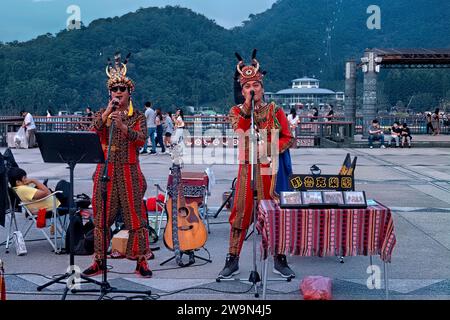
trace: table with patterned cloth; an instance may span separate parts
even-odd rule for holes
[[[276,201],[264,200],[259,202],[259,211],[257,229],[262,235],[261,247],[263,256],[266,260],[264,274],[264,281],[267,281],[267,255],[278,254],[321,257],[330,256],[355,256],[359,255],[368,256],[379,255],[385,266],[385,276],[386,294],[388,294],[386,263],[391,262],[391,258],[396,242],[393,219],[390,209],[377,202],[365,209],[328,209],[324,208],[310,209],[281,209]],[[264,282],[264,292],[267,286]]]

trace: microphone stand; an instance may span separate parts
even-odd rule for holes
[[[249,281],[255,289],[255,297],[258,298],[259,296],[257,284],[262,281],[257,270],[256,257],[256,235],[257,211],[257,206],[258,192],[256,188],[255,177],[258,156],[257,153],[257,145],[258,139],[255,131],[254,118],[255,107],[254,96],[254,91],[251,91],[251,97],[252,95],[251,104],[251,116],[250,139],[250,153],[251,175],[251,186],[253,193],[253,254],[253,269],[250,274]]]
[[[97,284],[101,285],[99,289],[87,290],[72,290],[73,293],[81,292],[85,293],[90,292],[101,292],[98,300],[102,300],[107,294],[112,293],[117,293],[138,294],[140,298],[144,298],[151,297],[152,292],[149,290],[145,291],[127,290],[120,290],[110,285],[107,279],[107,254],[108,244],[107,239],[108,233],[110,226],[107,225],[107,213],[106,213],[108,193],[107,188],[107,183],[111,180],[108,176],[108,169],[111,151],[114,129],[115,131],[115,124],[114,119],[111,123],[109,130],[109,138],[107,154],[104,165],[101,181],[101,186],[102,190],[101,192],[103,204],[102,216],[103,222],[103,253],[101,262],[102,266],[102,282]],[[116,108],[114,106],[113,110],[114,112]]]

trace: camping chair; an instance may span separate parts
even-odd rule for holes
[[[49,242],[55,253],[60,253],[62,246],[62,240],[64,239],[66,231],[66,218],[64,217],[64,223],[61,218],[61,217],[66,215],[67,211],[65,210],[60,211],[56,205],[56,194],[63,193],[60,191],[56,191],[44,198],[30,202],[23,202],[17,194],[11,187],[8,190],[10,194],[11,208],[11,217],[10,224],[7,236],[7,245],[6,249],[8,250],[9,246],[9,240],[11,236],[11,232],[13,221],[17,232],[17,223],[15,214],[16,212],[15,206],[17,205],[22,208],[22,212],[24,212],[27,218],[30,220],[28,226],[25,227],[23,234],[24,240],[26,237],[32,228],[35,227],[44,235],[45,239]],[[30,206],[40,203],[50,198],[53,198],[53,207],[46,212],[46,220],[52,220],[54,227],[54,234],[52,235],[43,228],[37,228],[36,213],[31,211]],[[61,241],[58,245],[58,240],[59,238]]]
[[[21,212],[22,210],[20,206],[18,206],[19,201],[16,201],[11,189],[8,186],[7,189],[8,194],[6,198],[8,202],[8,208],[6,212],[6,216],[9,217],[9,223],[7,232],[5,249],[6,253],[9,253],[9,245],[11,241],[12,237],[11,238],[12,233],[11,231],[13,227],[13,223],[16,231],[20,230],[18,228],[16,216],[16,212]]]

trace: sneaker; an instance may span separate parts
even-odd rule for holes
[[[156,155],[158,153],[155,151],[156,152],[152,151],[148,154],[152,155]]]
[[[373,146],[368,147],[371,149],[373,149]]]
[[[385,149],[386,148],[385,145],[381,145],[380,147],[381,149]]]
[[[82,274],[88,277],[93,277],[98,275],[102,273],[102,265],[101,260],[94,260],[93,264],[88,268],[85,270],[84,270]]]
[[[223,269],[219,274],[218,278],[221,279],[229,279],[233,276],[239,274],[239,257],[235,255],[228,254],[226,260],[225,265]]]
[[[295,278],[295,273],[290,268],[287,263],[287,260],[285,255],[277,255],[275,256],[274,257],[274,265],[273,272],[276,274],[280,275],[285,278]]]
[[[141,154],[147,154],[148,152],[144,150],[139,153]]]
[[[146,278],[151,278],[152,276],[152,271],[149,269],[148,264],[146,260],[140,260],[142,261],[138,262],[135,270],[135,273],[140,276]]]

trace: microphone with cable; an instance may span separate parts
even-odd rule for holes
[[[113,103],[112,110],[112,112],[115,112],[117,110],[117,106],[118,107],[120,102],[117,100],[115,100],[111,103]]]
[[[253,90],[250,91],[251,99],[251,108],[253,111],[254,107],[254,101],[255,91]]]
[[[112,113],[116,111],[120,103],[118,100],[113,100],[112,103],[112,111],[110,115],[108,116],[107,123],[107,127],[112,127],[110,126],[114,125],[114,122],[112,120]]]

